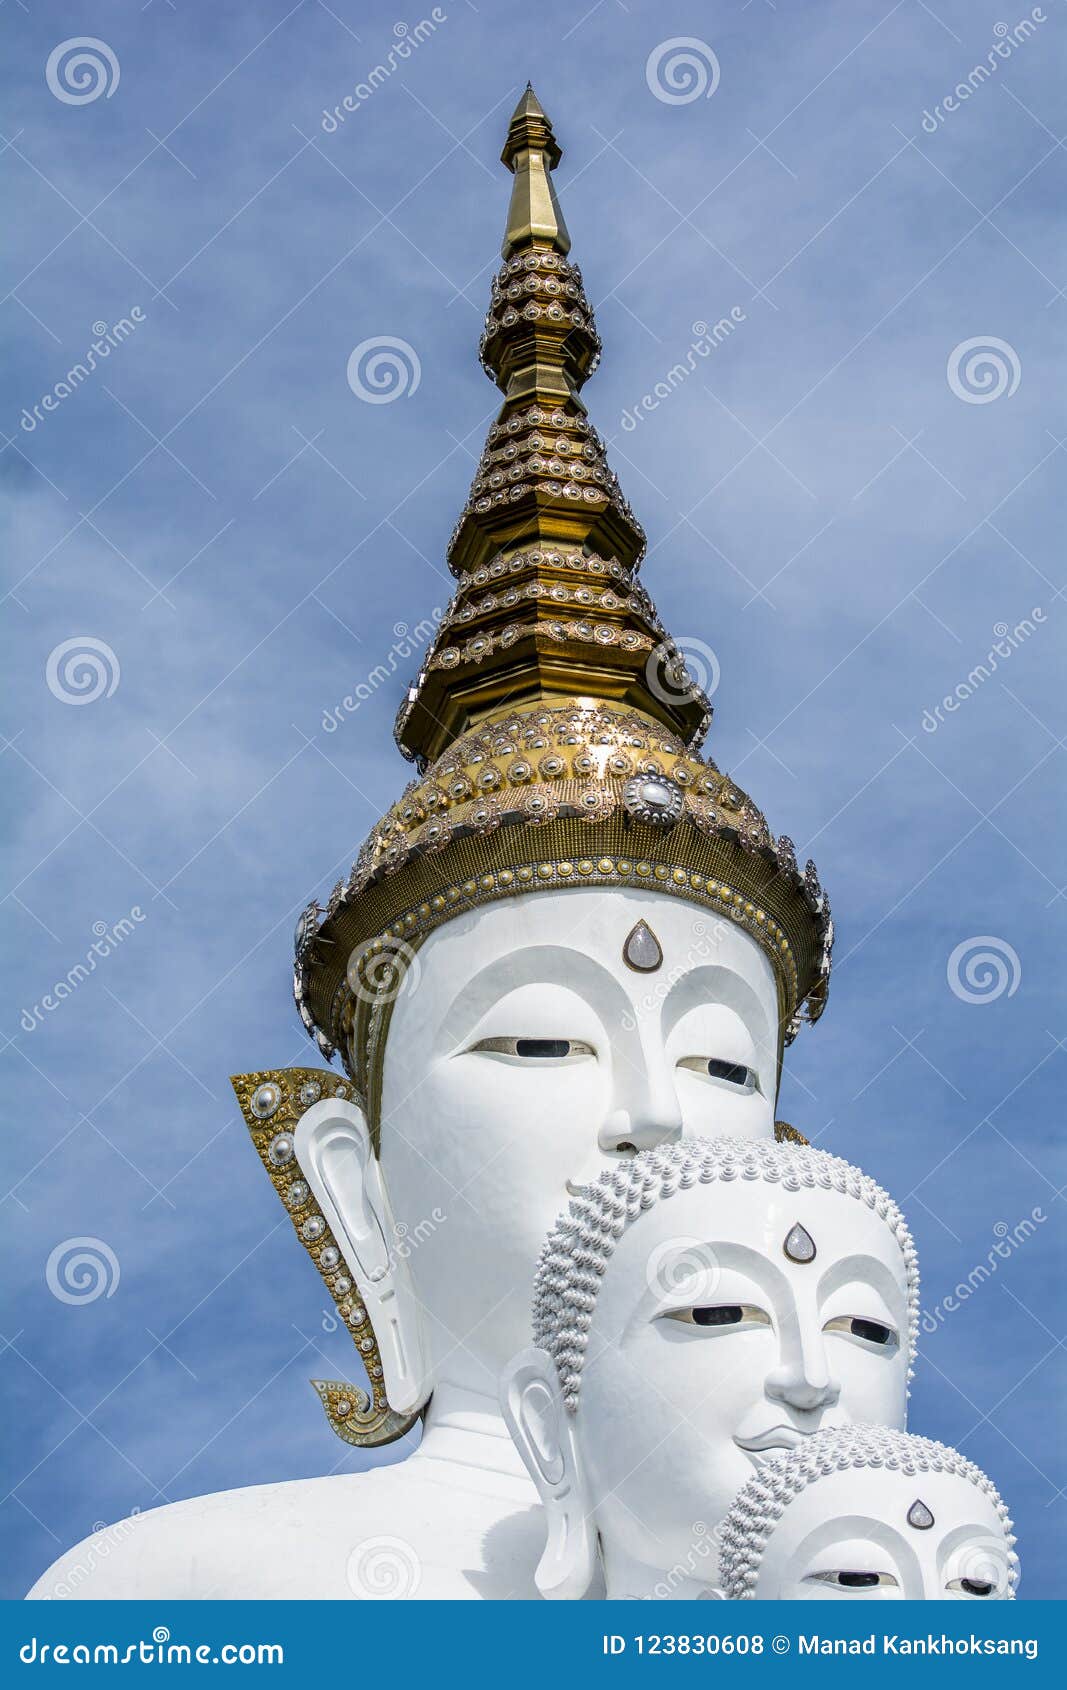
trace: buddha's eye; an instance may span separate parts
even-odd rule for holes
[[[840,1332],[868,1346],[888,1352],[895,1351],[899,1345],[899,1336],[894,1328],[882,1322],[862,1317],[842,1315],[827,1321],[824,1327],[825,1332]]]
[[[678,1066],[729,1086],[739,1091],[750,1093],[759,1089],[758,1075],[752,1068],[742,1064],[712,1057],[690,1056],[679,1060]]]
[[[557,1065],[595,1057],[595,1048],[585,1041],[574,1039],[547,1039],[499,1036],[480,1039],[468,1049],[474,1053],[495,1055],[518,1062]]]
[[[802,1582],[809,1583],[819,1583],[850,1591],[865,1590],[880,1587],[898,1587],[898,1580],[891,1573],[879,1572],[843,1570],[826,1570],[807,1575]]]
[[[946,1586],[947,1590],[961,1593],[970,1597],[981,1598],[988,1597],[995,1594],[996,1586],[992,1581],[970,1578],[961,1578],[949,1581]]]
[[[686,1324],[707,1329],[724,1329],[733,1331],[770,1326],[770,1316],[766,1311],[756,1305],[700,1305],[665,1312],[665,1317]]]

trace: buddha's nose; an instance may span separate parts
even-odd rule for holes
[[[768,1374],[765,1384],[766,1395],[803,1412],[836,1405],[841,1393],[840,1382],[831,1375],[822,1333],[814,1319],[807,1319],[801,1314],[792,1333],[785,1340],[779,1365]]]
[[[621,1064],[611,1105],[602,1122],[598,1137],[601,1150],[610,1153],[632,1153],[664,1143],[673,1142],[682,1137],[683,1125],[673,1072],[661,1055],[643,1053],[644,1060],[635,1057]]]

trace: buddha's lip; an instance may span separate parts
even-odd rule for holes
[[[777,1449],[796,1449],[812,1434],[801,1430],[792,1425],[778,1424],[758,1434],[745,1438],[738,1436],[733,1441],[746,1452],[755,1453]]]

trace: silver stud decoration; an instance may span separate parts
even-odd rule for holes
[[[275,1135],[268,1147],[267,1156],[272,1165],[276,1167],[284,1167],[294,1160],[295,1152],[295,1147],[292,1135],[288,1133],[283,1132]]]
[[[632,777],[623,787],[622,799],[625,810],[634,820],[665,831],[673,828],[682,815],[684,801],[681,789],[674,783],[660,776],[643,774]]]
[[[294,953],[298,962],[303,960],[317,933],[320,908],[317,902],[313,901],[303,911],[297,921],[294,932]]]
[[[272,1081],[259,1086],[252,1095],[250,1106],[253,1115],[260,1120],[267,1120],[276,1113],[282,1102],[282,1094],[280,1086]]]

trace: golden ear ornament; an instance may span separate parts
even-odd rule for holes
[[[381,1357],[373,1327],[339,1245],[320,1210],[296,1154],[296,1127],[305,1111],[324,1099],[335,1098],[362,1104],[351,1081],[328,1070],[293,1067],[231,1076],[231,1082],[254,1146],[293,1225],[295,1233],[315,1265],[330,1296],[339,1323],[349,1331],[367,1375],[370,1390],[335,1380],[312,1380],[332,1430],[346,1442],[358,1447],[378,1447],[397,1440],[415,1424],[420,1415],[399,1415],[389,1405],[384,1384]]]

